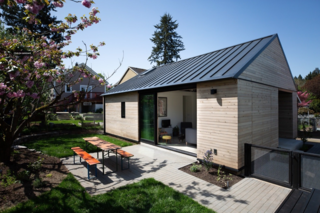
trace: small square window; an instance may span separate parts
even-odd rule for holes
[[[125,118],[125,102],[121,102],[121,118]]]
[[[66,84],[65,87],[65,92],[67,93],[71,93],[72,91],[72,87],[68,84]]]

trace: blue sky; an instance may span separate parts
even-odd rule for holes
[[[292,72],[293,76],[303,75],[303,77],[311,71],[320,66],[320,17],[319,13],[320,5],[320,0],[305,1],[287,0],[256,0],[252,1],[246,0],[196,0],[119,0],[115,1],[103,0],[95,0],[93,7],[99,7],[101,22],[82,31],[73,36],[71,45],[67,49],[74,50],[79,46],[84,50],[82,40],[89,46],[103,41],[107,44],[99,49],[100,57],[88,60],[88,65],[93,68],[96,72],[110,74],[117,68],[124,51],[124,60],[122,65],[114,76],[108,80],[112,83],[116,83],[129,66],[148,69],[153,67],[147,59],[151,53],[153,44],[150,40],[155,29],[154,26],[160,22],[160,17],[165,13],[169,13],[179,24],[177,31],[183,38],[185,50],[180,53],[181,59],[184,59],[247,41],[273,34],[278,33],[281,42]],[[79,20],[81,15],[88,14],[91,10],[79,4],[67,1],[64,7],[54,14],[61,20],[70,13],[77,15]],[[85,62],[85,57],[73,58],[73,62]],[[66,67],[71,66],[70,59],[65,61]]]

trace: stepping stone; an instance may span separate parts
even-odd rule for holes
[[[32,152],[37,151],[34,149],[27,149]]]
[[[11,146],[15,149],[26,149],[27,147],[26,146],[16,145],[15,146]]]
[[[40,151],[36,151],[37,154],[42,154],[42,152]]]

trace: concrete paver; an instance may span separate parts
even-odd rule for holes
[[[193,157],[189,156],[145,144],[121,148],[135,155],[130,159],[130,170],[120,170],[120,157],[118,160],[118,172],[106,175],[102,175],[102,164],[98,164],[98,179],[87,180],[87,171],[85,162],[79,163],[79,158],[76,156],[76,164],[73,164],[73,157],[65,158],[61,159],[69,170],[87,191],[89,194],[94,195],[105,193],[111,190],[151,177],[171,187],[176,190],[185,194],[192,198],[201,204],[218,212],[256,212],[260,210],[263,212],[274,212],[286,197],[291,190],[287,188],[256,179],[252,178],[246,178],[236,184],[227,190],[221,188],[215,185],[183,172],[178,169],[197,160]],[[110,171],[115,170],[115,156],[109,158],[105,158],[105,171]],[[90,153],[93,157],[97,157],[96,153]],[[94,168],[92,168],[92,176],[94,173]],[[124,162],[124,166],[128,165]]]

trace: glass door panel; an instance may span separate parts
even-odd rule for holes
[[[154,95],[152,94],[150,95],[141,95],[140,104],[140,123],[141,121],[140,129],[141,139],[144,140],[154,143],[155,139],[154,137],[155,133],[155,110]]]

